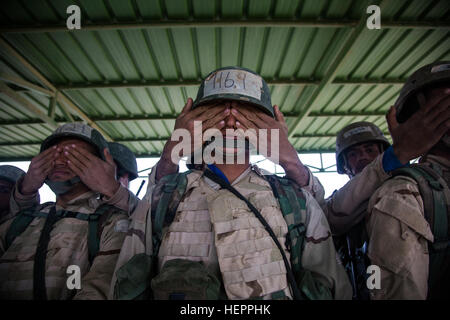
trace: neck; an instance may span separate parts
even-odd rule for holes
[[[56,204],[62,207],[66,207],[67,203],[72,200],[84,193],[85,193],[91,190],[87,187],[87,186],[80,182],[73,186],[73,187],[70,191],[57,197],[56,202]]]
[[[250,157],[246,156],[245,163],[241,164],[215,164],[215,165],[218,169],[222,171],[222,173],[226,176],[230,183],[233,183],[250,165],[249,158]]]

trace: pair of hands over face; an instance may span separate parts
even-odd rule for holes
[[[68,169],[73,172],[73,176],[78,176],[85,185],[94,192],[98,192],[108,197],[112,197],[120,185],[116,178],[116,165],[111,155],[106,148],[103,150],[106,161],[104,161],[87,150],[76,144],[70,144],[62,147],[55,145],[47,149],[32,159],[28,170],[21,184],[20,191],[24,194],[35,194],[43,184],[46,179],[55,167],[57,161],[59,166]]]
[[[190,132],[191,140],[191,150],[195,151],[202,146],[194,145],[194,132],[198,132],[193,121],[201,122],[202,134],[207,130],[213,128],[224,131],[227,128],[236,130],[241,129],[245,132],[249,129],[253,129],[251,141],[259,141],[260,129],[264,129],[268,136],[263,138],[266,142],[266,148],[261,149],[259,143],[256,145],[259,152],[263,151],[262,155],[272,160],[277,158],[279,164],[284,168],[287,173],[291,172],[290,177],[303,175],[302,185],[307,183],[307,173],[306,169],[301,163],[295,149],[288,140],[288,128],[282,113],[277,105],[274,106],[275,119],[262,111],[248,104],[238,102],[224,101],[215,102],[192,109],[193,101],[189,98],[181,113],[176,120],[174,130],[179,129],[184,129]],[[157,172],[157,179],[161,178],[162,176],[176,172],[178,164],[171,161],[171,154],[178,141],[168,141],[163,149],[162,160],[158,163]],[[277,129],[278,133],[278,137],[271,134],[271,129]],[[277,147],[273,153],[271,149],[272,144]],[[179,156],[190,156],[187,154],[183,154]],[[271,141],[274,139],[278,141]]]

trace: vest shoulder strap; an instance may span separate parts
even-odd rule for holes
[[[289,179],[283,178],[276,175],[267,175],[266,177],[280,205],[281,210],[288,227],[288,233],[286,239],[286,244],[290,253],[290,258],[294,274],[299,275],[302,269],[301,259],[306,237],[306,225],[308,220],[306,206],[306,199],[301,189],[293,184]]]
[[[187,188],[187,175],[193,171],[189,170],[182,173],[177,173],[165,176],[159,181],[152,195],[152,201],[151,212],[153,235],[152,233],[153,251],[154,258],[158,255],[159,248],[161,243],[163,228],[171,223],[175,216],[177,208]]]

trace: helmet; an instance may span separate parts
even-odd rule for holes
[[[337,169],[338,173],[342,174],[346,173],[344,167],[344,151],[353,146],[361,143],[368,142],[378,142],[382,143],[384,150],[390,146],[389,142],[380,129],[372,123],[363,121],[353,123],[345,127],[338,133],[336,141],[336,159]]]
[[[417,111],[419,107],[418,102],[411,98],[420,90],[430,85],[450,80],[450,61],[438,61],[421,67],[410,76],[402,88],[399,96],[395,103],[397,121],[400,123],[404,122],[413,114]]]
[[[6,180],[10,182],[15,184],[19,178],[23,175],[25,175],[25,172],[19,168],[9,165],[1,165],[0,168],[0,179],[2,180]]]
[[[138,177],[137,166],[136,158],[134,154],[129,148],[122,144],[114,142],[108,142],[109,149],[111,154],[118,166],[118,175],[121,176],[125,172],[129,174],[129,181],[131,181]]]
[[[40,153],[49,148],[56,143],[59,139],[64,138],[77,138],[87,142],[94,146],[98,152],[101,159],[105,160],[104,154],[103,152],[104,148],[108,148],[108,144],[102,135],[95,129],[87,125],[80,123],[67,123],[57,128],[51,135],[47,137],[41,145]]]
[[[206,78],[201,82],[193,108],[195,108],[209,101],[220,99],[225,99],[248,102],[254,105],[274,118],[274,110],[271,101],[270,91],[267,84],[261,76],[254,72],[245,68],[231,66],[215,70],[208,74]]]

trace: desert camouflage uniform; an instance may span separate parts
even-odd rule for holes
[[[424,216],[424,206],[416,181],[408,177],[397,176],[384,183],[372,196],[369,203],[367,222],[367,230],[369,238],[368,255],[372,264],[379,266],[381,270],[381,288],[371,290],[371,299],[427,299],[429,259],[427,241],[433,241],[433,235],[429,225]],[[450,183],[450,159],[428,155],[420,160],[427,165],[432,163],[441,168],[445,182]]]
[[[312,194],[323,210],[330,226],[333,235],[340,235],[345,233],[352,227],[361,221],[367,212],[368,200],[382,183],[388,179],[390,175],[384,171],[382,163],[383,153],[382,153],[363,169],[364,170],[355,176],[340,189],[335,191],[329,198],[324,199],[324,191],[323,187],[317,178],[310,173],[309,183],[304,189],[308,191]]]
[[[204,176],[202,171],[195,170],[188,175],[186,192],[177,210],[174,220],[163,237],[159,255],[158,266],[160,270],[165,261],[178,258],[196,261],[202,261],[208,270],[223,280],[226,293],[229,299],[246,299],[252,297],[270,298],[270,293],[282,291],[290,298],[291,294],[286,277],[286,271],[281,255],[267,232],[245,203]],[[304,192],[306,199],[306,208],[309,212],[310,217],[306,224],[307,229],[305,246],[301,261],[303,267],[313,272],[314,276],[333,292],[335,299],[351,299],[351,287],[340,261],[336,254],[327,221],[317,203],[310,194]],[[231,184],[255,205],[273,229],[289,260],[289,253],[284,246],[287,227],[279,206],[270,186],[259,169],[254,166],[249,168]],[[157,185],[155,179],[156,171],[152,170],[145,199],[148,204],[147,210],[143,207],[135,212],[117,264],[116,270],[126,263],[135,255],[141,253],[152,254],[150,209],[153,191]],[[109,295],[113,296],[115,278]]]
[[[51,232],[51,237],[48,245],[46,263],[46,280],[47,296],[48,300],[59,299],[71,299],[75,293],[67,288],[66,282],[69,275],[66,271],[68,266],[73,265],[79,266],[81,273],[81,289],[76,294],[75,299],[106,299],[113,272],[128,226],[127,213],[118,209],[103,222],[104,227],[100,237],[99,250],[91,266],[88,259],[88,222],[72,218],[65,218],[56,222]],[[0,226],[0,299],[33,299],[33,274],[34,258],[38,241],[45,222],[44,218],[36,217],[22,234],[18,236],[5,252],[5,237],[13,219],[8,220]],[[94,192],[87,192],[68,202],[64,208],[56,204],[56,210],[65,210],[88,214],[94,213],[99,206],[104,203]],[[20,194],[17,183],[13,195],[15,204],[18,208],[25,209],[36,204],[35,195],[27,196]],[[42,211],[48,213],[55,203],[45,207]]]

